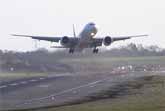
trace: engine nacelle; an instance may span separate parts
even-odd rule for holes
[[[103,43],[106,47],[107,46],[111,45],[112,41],[112,38],[110,36],[106,36],[103,41]]]
[[[60,40],[61,45],[67,46],[68,45],[70,41],[69,37],[65,36],[63,38],[62,36],[61,42]]]

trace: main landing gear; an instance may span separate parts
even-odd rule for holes
[[[97,54],[99,50],[98,48],[94,48],[93,51],[93,53]]]
[[[69,53],[73,54],[74,52],[74,48],[70,48],[69,51]]]
[[[94,54],[97,54],[99,50],[98,48],[94,48],[93,51]],[[69,51],[69,53],[73,54],[74,52],[74,48],[70,48]]]

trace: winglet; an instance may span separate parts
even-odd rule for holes
[[[146,34],[144,35],[138,35],[133,37],[145,37],[143,36],[147,37],[150,36]]]
[[[26,37],[31,37],[33,36],[25,35],[21,35],[15,34],[11,34],[11,36],[15,36]]]

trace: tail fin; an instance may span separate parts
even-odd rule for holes
[[[76,37],[75,28],[74,23],[73,26],[73,36]]]

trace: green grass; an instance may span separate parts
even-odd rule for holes
[[[104,100],[97,102],[90,103],[86,104],[72,106],[62,107],[64,108],[59,108],[48,110],[46,111],[164,111],[165,109],[164,105],[165,101],[163,98],[155,97],[151,97],[147,96],[142,98],[137,96],[138,97],[134,97],[122,98],[125,100],[111,100],[113,101],[108,100]],[[154,99],[151,99],[152,98]]]
[[[110,58],[105,57],[101,57],[85,58],[77,58],[71,59],[73,58],[68,59],[65,59],[61,60],[61,62],[66,63],[90,63],[88,64],[92,63],[107,64],[119,64],[117,65],[126,64],[138,64],[136,65],[141,64],[158,64],[162,65],[161,64],[165,65],[165,56],[159,56],[151,57],[153,56],[149,57],[151,56],[147,57],[108,57]]]
[[[27,72],[23,73],[17,73],[13,72],[15,73],[11,72],[0,72],[0,81],[8,81],[12,80],[25,78],[34,77],[42,76],[46,76],[49,74],[45,73],[25,73]]]
[[[7,72],[9,73],[5,72],[6,73],[0,72],[0,77],[29,77],[40,76],[44,76],[48,74],[44,73],[13,73],[11,72],[12,73]]]
[[[31,77],[35,77],[42,76],[46,76],[49,74],[47,73],[25,73],[27,72],[23,73],[17,73],[13,72],[15,73],[9,72],[3,72],[5,73],[1,72],[0,73],[0,80],[2,78],[6,78],[11,79],[9,78],[14,79],[24,78]]]
[[[145,57],[98,57],[92,56],[94,57],[86,58],[71,58],[67,59],[65,58],[59,61],[62,62],[64,64],[66,64],[72,67],[75,72],[82,72],[86,71],[91,72],[96,72],[100,71],[103,72],[103,71],[107,72],[115,67],[126,65],[136,65],[136,66],[152,64],[157,65],[165,66],[165,56]]]

